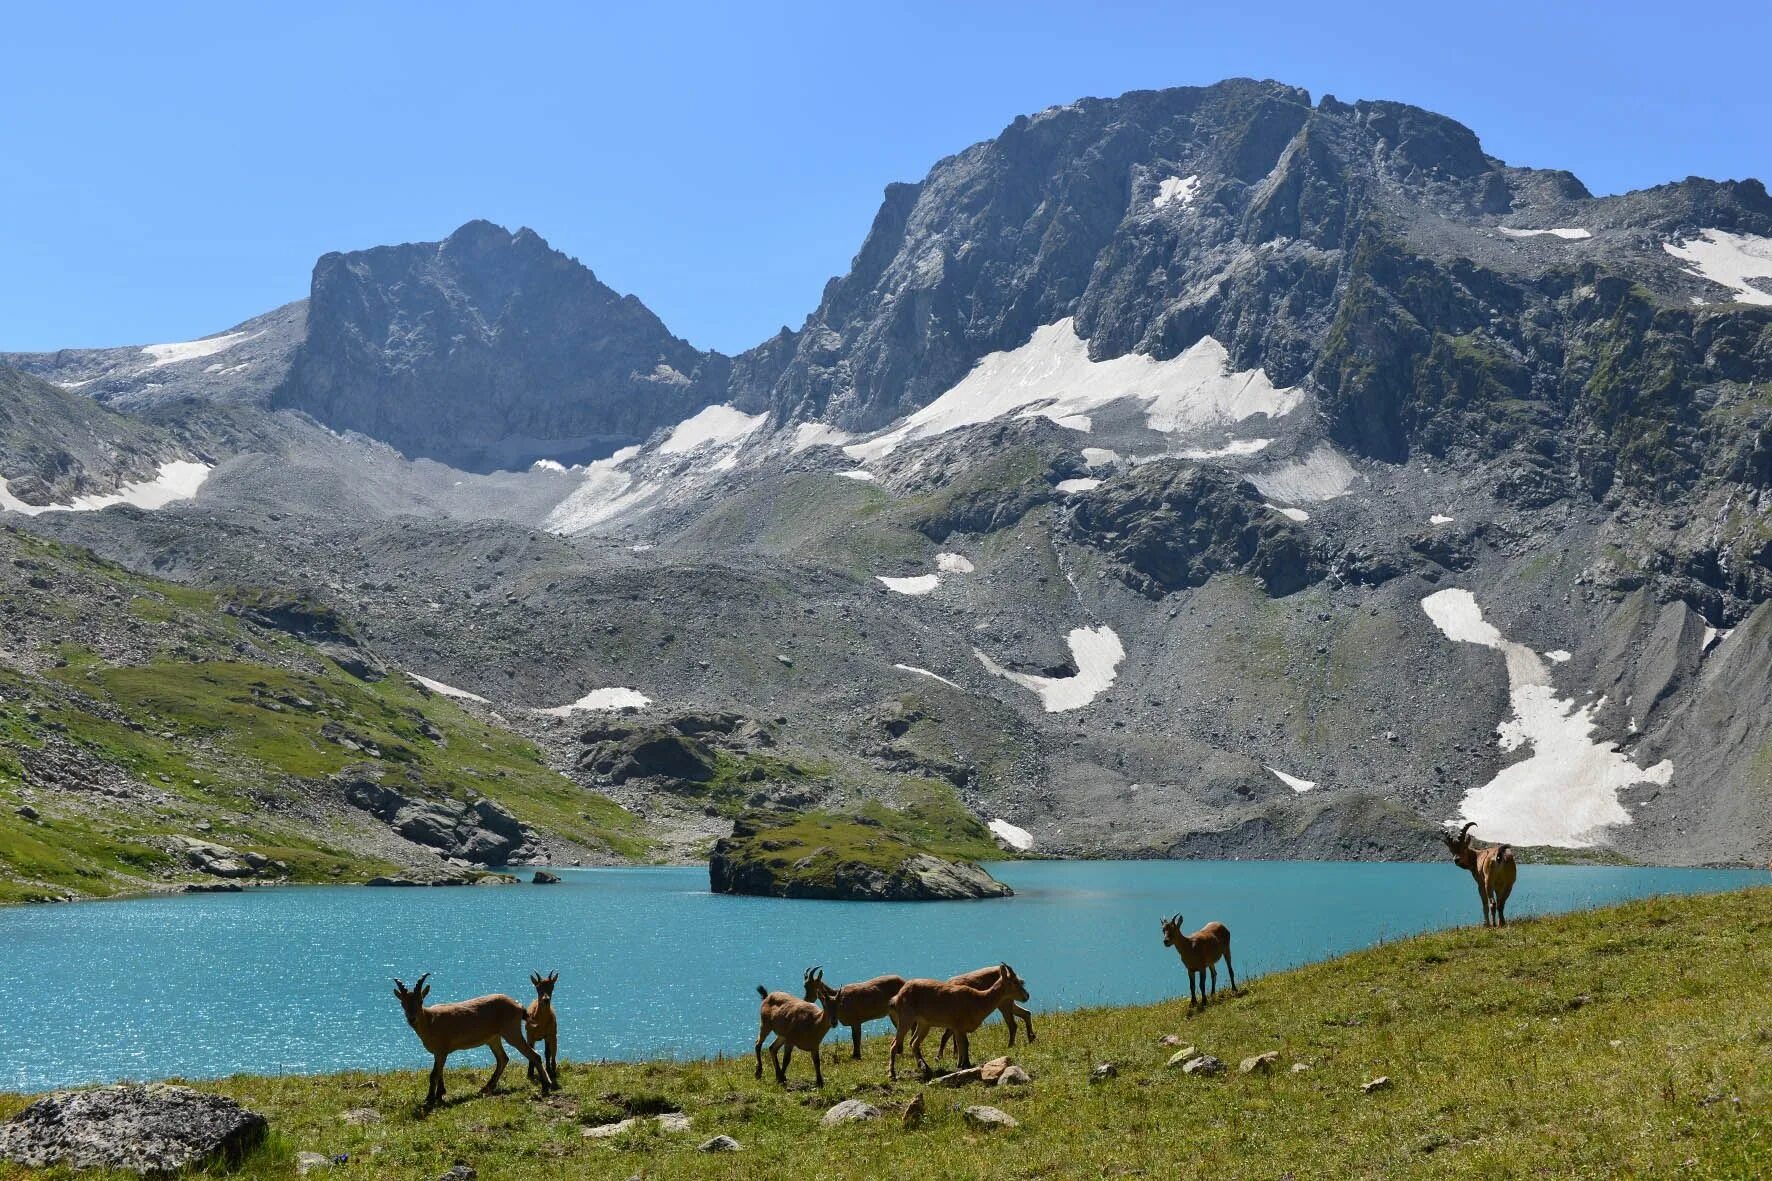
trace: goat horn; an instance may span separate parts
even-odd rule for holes
[[[1470,830],[1474,827],[1477,822],[1468,822],[1464,825],[1459,834],[1459,838],[1461,842],[1468,842]]]

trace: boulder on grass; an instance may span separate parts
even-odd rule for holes
[[[216,1161],[235,1162],[264,1139],[268,1125],[264,1117],[225,1097],[206,1094],[185,1087],[157,1084],[109,1086],[79,1091],[59,1091],[39,1099],[0,1126],[0,1159],[33,1167],[64,1165],[75,1169],[106,1168],[155,1175],[202,1167]]]

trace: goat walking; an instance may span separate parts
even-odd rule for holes
[[[818,1002],[833,1012],[835,1024],[848,1025],[852,1034],[853,1060],[861,1057],[862,1025],[869,1021],[887,1017],[891,1001],[905,982],[902,977],[887,975],[834,988],[824,981],[822,966],[806,970],[804,1001]]]
[[[1203,1006],[1207,1000],[1207,972],[1211,973],[1211,995],[1216,996],[1217,980],[1216,963],[1221,957],[1225,962],[1233,995],[1238,991],[1231,959],[1231,942],[1229,929],[1220,922],[1210,922],[1192,935],[1184,934],[1181,929],[1183,916],[1179,911],[1172,918],[1161,920],[1164,945],[1175,949],[1188,972],[1190,995],[1190,1007],[1196,1004]],[[1199,996],[1195,997],[1195,979],[1199,981]]]
[[[1517,878],[1517,866],[1513,850],[1505,843],[1482,849],[1473,848],[1470,833],[1476,822],[1467,822],[1457,836],[1442,832],[1441,838],[1451,853],[1455,864],[1471,873],[1476,882],[1482,908],[1484,925],[1506,926],[1505,905]]]
[[[1030,1044],[1036,1040],[1029,1010],[1023,1007],[1013,998],[1009,998],[998,1008],[1008,1029],[1008,1043],[1013,1048],[1016,1040],[1016,1017],[1020,1018],[1025,1028],[1026,1039]],[[948,978],[950,983],[980,987],[989,987],[1000,973],[1000,966],[990,966]],[[944,1030],[937,1052],[937,1061],[944,1057],[952,1035],[951,1031]]]
[[[527,1014],[521,1003],[501,993],[427,1007],[423,1004],[430,991],[425,972],[410,990],[396,977],[394,991],[408,1023],[434,1058],[425,1104],[427,1108],[436,1106],[444,1098],[444,1063],[450,1053],[483,1045],[491,1050],[495,1058],[495,1068],[481,1094],[493,1094],[509,1060],[500,1042],[508,1042],[528,1060],[533,1071],[539,1072],[542,1095],[558,1089],[554,1077],[522,1032]]]
[[[924,1040],[932,1027],[952,1031],[958,1044],[960,1069],[970,1067],[969,1035],[1010,998],[1024,1002],[1029,998],[1024,984],[1007,963],[999,964],[996,982],[984,988],[930,979],[908,980],[892,1001],[889,1014],[897,1027],[889,1058],[889,1078],[896,1081],[896,1062],[907,1041],[925,1076],[934,1073],[921,1052]]]
[[[795,1048],[809,1052],[814,1064],[816,1085],[823,1087],[819,1048],[825,1035],[836,1023],[836,1011],[827,1004],[822,1007],[780,991],[770,992],[759,984],[757,991],[762,999],[760,1007],[760,1029],[755,1043],[756,1068],[755,1077],[762,1078],[762,1052],[765,1039],[774,1034],[769,1050],[778,1083],[785,1085],[787,1068]]]

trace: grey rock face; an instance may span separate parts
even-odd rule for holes
[[[83,1091],[60,1091],[39,1099],[0,1126],[0,1159],[35,1167],[107,1168],[159,1175],[222,1160],[235,1160],[262,1140],[268,1128],[265,1118],[226,1098],[204,1094],[184,1087],[156,1084],[112,1086]]]
[[[345,783],[345,801],[384,820],[398,835],[448,856],[477,865],[514,864],[529,856],[540,842],[507,808],[492,799],[482,798],[469,803],[446,798],[426,800],[411,800],[396,790],[370,779],[354,778]]]
[[[445,240],[324,256],[315,267],[308,312],[307,336],[272,404],[305,411],[336,429],[361,431],[415,457],[430,457],[474,471],[523,467],[538,457],[573,463],[609,454],[722,398],[730,362],[718,353],[701,352],[674,336],[635,297],[619,295],[527,228],[514,234],[485,222],[470,222]]]

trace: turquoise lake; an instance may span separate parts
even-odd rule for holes
[[[502,991],[528,1002],[528,972],[557,970],[563,1059],[749,1055],[756,1030],[757,984],[798,991],[804,968],[821,963],[833,983],[883,973],[941,976],[1007,959],[1026,980],[1038,1011],[1186,996],[1186,976],[1174,952],[1161,946],[1158,917],[1181,909],[1189,930],[1215,919],[1230,926],[1239,981],[1421,931],[1471,923],[1480,915],[1471,877],[1448,864],[1163,861],[1010,863],[991,867],[1018,895],[1003,901],[908,904],[801,902],[710,895],[704,868],[561,870],[561,886],[439,889],[288,888],[229,895],[191,895],[0,909],[0,1090],[27,1091],[108,1080],[427,1066],[428,1060],[391,997],[391,979],[431,971],[434,1001]],[[1766,871],[1526,866],[1510,905],[1510,918],[1565,911],[1649,895],[1727,890],[1772,881]],[[999,1046],[1004,1035],[994,1016],[981,1045]],[[488,1053],[461,1054],[462,1065],[486,1065]]]

